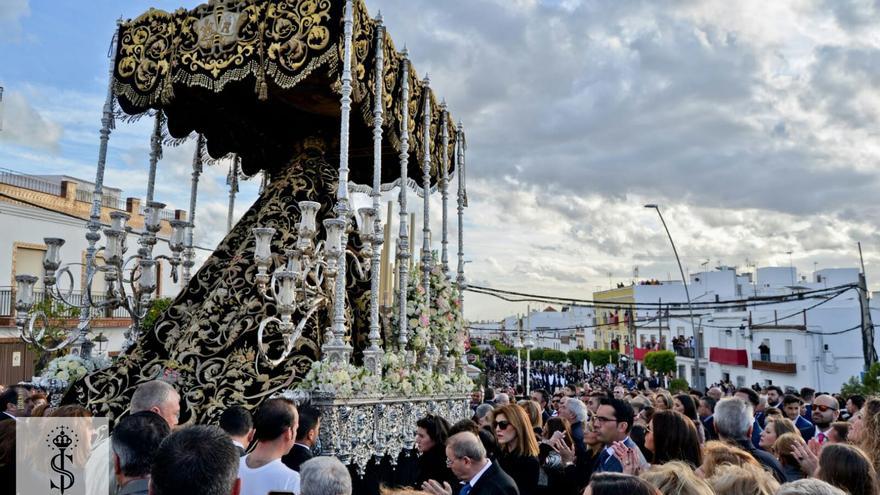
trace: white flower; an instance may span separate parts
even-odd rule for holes
[[[67,371],[60,371],[54,376],[59,379],[67,381],[70,377]]]

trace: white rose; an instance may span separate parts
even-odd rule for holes
[[[55,377],[61,380],[67,381],[70,377],[67,371],[62,370],[57,373]]]

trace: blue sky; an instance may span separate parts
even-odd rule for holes
[[[642,278],[662,278],[677,271],[663,229],[644,203],[661,203],[687,270],[696,271],[704,261],[747,268],[746,261],[762,266],[795,264],[808,278],[814,267],[857,267],[856,241],[862,241],[870,286],[880,288],[880,207],[875,200],[880,182],[880,31],[878,3],[864,0],[706,0],[698,2],[654,0],[366,0],[371,13],[381,10],[397,46],[407,45],[417,71],[430,73],[434,91],[448,101],[452,114],[465,122],[469,139],[469,207],[466,246],[469,279],[482,285],[588,299],[594,290],[630,280],[636,266]],[[0,167],[28,172],[64,173],[91,180],[94,176],[101,108],[106,89],[109,40],[118,17],[133,17],[152,7],[170,10],[198,2],[164,1],[117,1],[3,0],[0,4],[0,83],[5,87],[0,138]],[[150,122],[120,123],[112,135],[106,183],[137,197],[145,194]],[[226,229],[225,164],[209,168],[203,178],[196,234],[204,245],[215,245]],[[181,209],[188,205],[191,145],[164,150],[156,198]],[[495,318],[523,309],[472,296],[466,303],[469,318]],[[244,183],[236,209],[239,216],[255,198],[257,183]]]

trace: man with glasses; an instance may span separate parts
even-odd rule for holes
[[[839,404],[837,400],[829,395],[820,395],[813,400],[812,415],[813,423],[816,429],[814,437],[821,444],[827,441],[829,432],[831,429],[831,424],[839,418]]]
[[[614,455],[614,443],[621,442],[626,448],[635,453],[640,467],[647,468],[647,461],[637,445],[633,442],[629,436],[634,420],[634,412],[631,406],[624,401],[613,398],[602,398],[596,413],[592,418],[593,431],[597,433],[599,440],[604,444],[605,448],[599,456],[596,472],[623,472],[625,463],[631,462],[628,457],[623,462]]]
[[[499,467],[487,458],[485,449],[477,436],[470,432],[461,432],[450,437],[447,441],[445,452],[447,457],[446,464],[462,484],[458,495],[519,495],[518,489],[513,479]],[[452,495],[452,487],[446,482],[440,483],[434,480],[430,480],[421,487],[431,495]]]

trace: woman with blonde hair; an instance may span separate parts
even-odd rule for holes
[[[707,480],[715,493],[729,495],[773,495],[779,489],[780,485],[772,475],[757,464],[746,463],[740,466],[734,465],[726,465],[719,467],[715,474]]]
[[[674,401],[672,396],[669,392],[661,390],[656,392],[654,396],[652,401],[653,407],[657,412],[661,411],[672,410],[674,406]]]
[[[880,398],[872,397],[867,400],[862,408],[853,416],[847,437],[850,443],[859,447],[871,460],[875,471],[880,472]]]
[[[697,476],[691,466],[683,462],[673,461],[661,465],[657,465],[639,476],[656,488],[664,495],[715,495],[707,482]]]
[[[719,468],[725,465],[742,466],[747,464],[755,466],[760,468],[760,465],[751,454],[742,449],[730,445],[720,441],[711,441],[706,443],[703,449],[703,463],[696,471],[697,474],[705,479],[711,478],[715,475]]]
[[[538,458],[539,450],[531,424],[523,408],[517,405],[513,404],[497,407],[494,412],[494,420],[493,424],[500,451],[497,459],[500,466],[516,483],[520,495],[535,495],[537,491],[540,467]]]
[[[765,427],[760,436],[759,448],[764,450],[770,452],[774,444],[778,438],[787,433],[798,433],[799,431],[791,420],[784,418],[776,418],[775,420],[766,422]]]
[[[800,445],[805,447],[806,445],[800,433],[790,432],[778,437],[769,450],[777,459],[781,466],[787,482],[799,480],[804,478],[804,474],[800,463],[797,458],[793,455],[793,451],[796,446]]]

